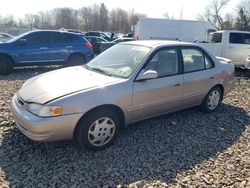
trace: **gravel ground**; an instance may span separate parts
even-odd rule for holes
[[[80,149],[74,141],[69,141],[49,143],[36,143],[23,136],[17,129],[11,115],[9,105],[12,96],[26,79],[33,76],[52,69],[47,67],[45,68],[29,68],[16,70],[13,74],[4,77],[0,75],[0,187],[121,187],[233,187],[237,188],[250,187],[250,79],[246,76],[237,78],[235,89],[227,95],[217,112],[212,114],[204,114],[195,108],[155,118],[131,125],[119,137],[114,145],[102,151],[92,152]],[[244,74],[240,71],[239,75]]]

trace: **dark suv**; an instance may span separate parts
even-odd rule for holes
[[[86,32],[85,35],[86,36],[92,36],[99,37],[103,38],[108,41],[112,41],[117,38],[115,34],[113,33],[111,33],[110,37],[107,33],[98,31],[88,31],[90,32]]]
[[[4,43],[0,43],[0,74],[6,75],[10,73],[15,66],[38,65],[46,65],[59,64],[67,66],[81,64],[85,63],[93,58],[94,54],[93,55],[92,45],[86,40],[82,34],[78,34],[67,32],[60,31],[42,30],[36,30],[18,36]]]

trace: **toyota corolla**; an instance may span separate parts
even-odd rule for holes
[[[215,111],[222,100],[224,95],[230,91],[234,84],[234,65],[227,59],[214,57],[210,52],[195,44],[172,41],[155,41],[136,41],[117,44],[101,54],[85,65],[60,69],[36,76],[26,81],[13,97],[11,104],[12,113],[17,126],[21,132],[32,140],[45,142],[75,138],[80,145],[91,150],[97,150],[105,148],[115,141],[120,129],[133,122],[194,106],[200,106],[202,110],[209,113]]]

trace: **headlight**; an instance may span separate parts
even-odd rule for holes
[[[26,109],[32,113],[38,116],[45,117],[57,116],[61,115],[62,111],[62,107],[60,106],[52,106],[42,105],[34,103],[29,103],[31,104],[27,104]]]

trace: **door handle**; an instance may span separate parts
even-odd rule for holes
[[[175,86],[180,86],[182,84],[179,83],[177,84],[173,85]]]
[[[66,46],[66,48],[73,48],[73,46]]]
[[[209,79],[214,79],[214,76],[210,76],[212,77],[209,77]]]
[[[231,46],[229,46],[228,49],[233,49],[233,47]]]
[[[47,50],[49,48],[45,47],[41,47],[40,50]]]

